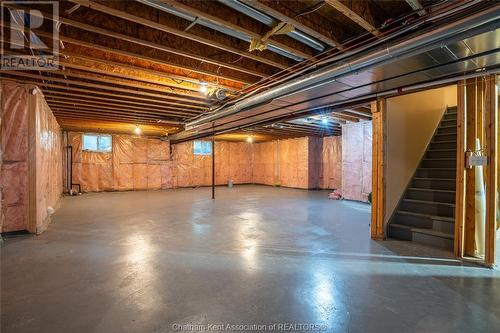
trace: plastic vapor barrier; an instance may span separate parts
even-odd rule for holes
[[[342,185],[343,197],[346,199],[361,201],[368,201],[368,196],[371,192],[372,166],[372,126],[371,122],[360,122],[342,125]]]
[[[6,232],[26,229],[28,222],[28,123],[28,92],[26,87],[9,81],[1,80],[1,109],[0,113],[1,121],[1,172],[0,183],[2,202],[0,214],[0,224],[2,232]]]
[[[30,112],[35,112],[35,129],[30,136],[35,135],[35,139],[30,139],[30,142],[35,142],[34,146],[30,145],[29,150],[35,149],[35,163],[36,201],[36,222],[35,229],[29,231],[40,233],[44,231],[50,222],[50,215],[54,212],[57,207],[58,201],[62,193],[62,142],[61,129],[45,100],[41,92],[38,89],[36,95],[30,95]]]
[[[58,201],[62,192],[62,154],[61,129],[46,102],[40,90],[31,85],[23,85],[7,80],[1,80],[1,148],[0,191],[2,200],[0,212],[0,224],[2,232],[25,230],[35,233],[42,233],[50,222],[50,216],[57,207]]]

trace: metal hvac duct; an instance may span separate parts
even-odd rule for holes
[[[218,1],[229,7],[258,21],[268,26],[272,26],[278,22],[274,18],[263,13],[237,0],[220,0]],[[296,29],[286,35],[320,52],[324,50],[325,48],[322,43],[319,42],[315,39],[304,33]]]
[[[218,112],[195,120],[186,124],[186,130],[192,130],[204,124],[224,117],[287,95],[291,95],[333,81],[337,78],[389,63],[398,59],[416,55],[444,45],[455,40],[466,38],[487,30],[494,30],[500,26],[500,4],[490,8],[427,32],[418,34],[409,39],[381,47],[371,52],[359,56],[350,61],[344,61],[339,64],[333,64],[282,84],[263,92],[242,100],[230,106],[223,108]]]
[[[222,33],[239,39],[250,43],[251,39],[251,36],[241,32],[236,31],[208,21],[198,17],[196,17],[187,12],[182,11],[158,0],[137,0],[137,1],[149,6],[184,19],[209,28]],[[283,49],[270,42],[267,49],[273,52],[294,60],[297,61],[301,61],[305,59],[300,56]]]

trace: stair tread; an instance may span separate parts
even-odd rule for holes
[[[424,161],[426,160],[429,161],[441,161],[448,160],[446,161],[451,160],[456,160],[456,157],[452,157],[454,158],[425,158]]]
[[[422,200],[410,199],[404,198],[401,200],[405,201],[419,203],[423,203],[434,204],[443,205],[451,207],[455,207],[455,204],[443,202],[436,201]]]
[[[431,149],[427,150],[427,152],[443,152],[456,151],[456,149]]]
[[[455,219],[452,217],[446,217],[433,215],[429,214],[418,213],[407,211],[399,210],[396,212],[405,215],[411,215],[419,217],[424,217],[429,218],[434,220],[438,220],[447,222],[454,223]]]
[[[422,170],[456,170],[456,168],[444,167],[420,167],[417,169]]]
[[[431,228],[417,228],[405,225],[393,223],[392,223],[388,226],[412,231],[413,232],[435,236],[448,239],[454,239],[454,234],[446,233],[434,230]]]
[[[456,181],[456,178],[444,178],[434,177],[436,178],[430,177],[415,177],[412,179],[417,180],[439,180],[452,181]]]
[[[456,193],[456,191],[452,190],[433,189],[431,188],[423,188],[409,187],[408,190],[421,191],[430,191],[435,192],[452,193]]]
[[[434,229],[418,228],[411,228],[411,231],[414,232],[430,235],[439,237],[444,238],[450,239],[454,239],[454,234],[445,233],[440,231],[432,230]]]

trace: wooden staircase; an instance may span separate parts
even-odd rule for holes
[[[453,250],[454,237],[456,170],[456,107],[447,109],[428,147],[424,157],[415,173],[394,214],[388,225],[388,237],[412,241],[432,246]]]

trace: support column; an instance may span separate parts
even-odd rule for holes
[[[385,217],[386,187],[386,161],[385,163],[386,153],[386,100],[382,98],[371,103],[373,133],[372,154],[372,198],[371,221],[371,235],[372,239],[380,240],[385,238],[385,225],[384,221]]]
[[[212,199],[215,199],[215,136],[213,132],[212,137]]]

